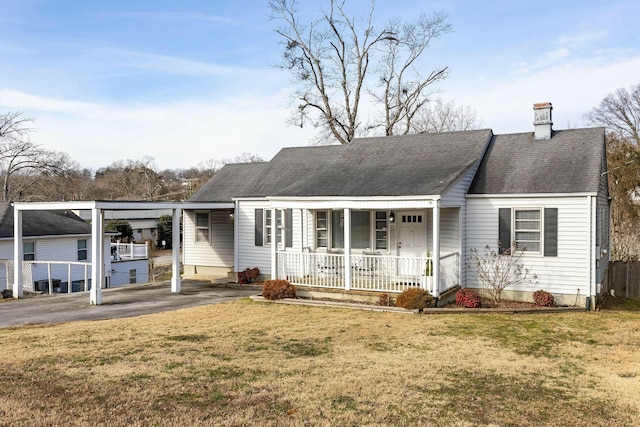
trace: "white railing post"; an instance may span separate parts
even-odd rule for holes
[[[68,263],[68,293],[72,293],[72,278],[71,263]]]
[[[48,282],[49,294],[51,295],[53,292],[53,288],[51,270],[51,263],[47,263]]]
[[[439,293],[440,287],[439,288],[440,268],[440,200],[437,200],[433,209],[432,239],[433,241],[432,264],[433,289],[432,296],[436,298],[439,297]]]
[[[350,290],[351,288],[352,275],[351,264],[351,226],[350,209],[345,207],[344,212],[344,268],[343,266],[344,274],[345,290]]]
[[[84,269],[84,291],[87,292],[89,291],[88,284],[88,265],[85,264]]]

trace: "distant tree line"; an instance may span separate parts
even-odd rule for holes
[[[0,113],[0,183],[2,183],[2,201],[62,201],[85,200],[136,200],[151,201],[172,200],[177,201],[189,199],[197,189],[227,163],[243,163],[264,161],[256,154],[244,153],[232,159],[207,160],[187,169],[159,169],[150,155],[137,160],[126,159],[118,161],[94,171],[81,166],[70,158],[68,154],[47,149],[31,141],[33,119],[24,117],[21,112]]]

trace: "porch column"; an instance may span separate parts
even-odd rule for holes
[[[440,268],[439,270],[440,256],[440,200],[437,200],[433,209],[432,239],[433,248],[432,253],[433,273],[432,271],[433,281],[433,290],[432,294],[435,298],[439,296],[439,276]]]
[[[277,279],[277,258],[276,260],[277,252],[276,254],[277,248],[277,226],[276,209],[271,208],[271,279],[273,280]]]
[[[180,236],[180,219],[182,210],[178,208],[173,210],[172,221],[172,267],[171,292],[175,293],[180,292],[181,288],[180,267],[180,249],[181,245]]]
[[[351,226],[350,209],[346,208],[344,211],[344,270],[345,290],[350,290],[351,288],[352,274],[350,258],[351,246],[351,232],[350,234]]]
[[[23,251],[22,216],[22,211],[15,207],[14,208],[14,251],[13,284],[13,298],[23,298],[22,268],[22,261],[24,256]]]
[[[104,220],[102,210],[98,208],[92,208],[92,263],[91,280],[90,303],[92,305],[101,305],[103,273],[104,269],[103,252],[103,222]]]

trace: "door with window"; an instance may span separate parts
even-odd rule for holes
[[[426,216],[423,212],[409,211],[405,212],[399,212],[396,216],[398,231],[398,255],[402,257],[425,257],[427,253]],[[408,275],[421,275],[422,264],[407,260],[400,263],[399,274]]]

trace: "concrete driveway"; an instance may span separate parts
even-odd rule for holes
[[[30,324],[49,324],[76,321],[97,320],[137,316],[165,311],[224,302],[259,294],[260,288],[234,285],[227,286],[203,282],[182,281],[181,293],[170,293],[170,282],[136,285],[131,285],[103,290],[101,306],[93,306],[89,304],[89,293],[41,295],[23,299],[0,302],[0,327]]]

